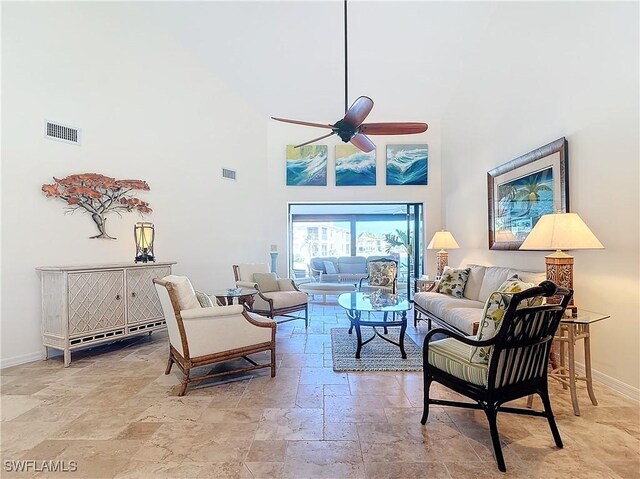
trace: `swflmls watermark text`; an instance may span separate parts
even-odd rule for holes
[[[3,460],[3,468],[5,472],[76,472],[78,468],[77,465],[77,461],[71,460],[67,461],[63,460]]]

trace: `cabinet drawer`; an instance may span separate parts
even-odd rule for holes
[[[114,271],[100,271],[77,273],[69,273],[68,278],[69,320],[69,333],[72,336],[102,330],[116,328],[125,324],[124,271],[119,269]]]
[[[154,267],[130,269],[126,271],[127,302],[127,319],[128,323],[135,323],[164,317],[160,302],[152,280],[155,278],[161,278],[171,274],[171,268],[167,266]]]

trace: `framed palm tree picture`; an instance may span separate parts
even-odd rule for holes
[[[499,166],[487,173],[489,234],[489,248],[495,250],[517,250],[542,215],[555,212],[569,212],[568,165],[568,144],[564,137]]]

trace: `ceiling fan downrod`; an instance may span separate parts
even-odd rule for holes
[[[349,105],[348,100],[348,37],[347,14],[347,0],[344,0],[344,50],[345,72],[345,114],[348,110]]]

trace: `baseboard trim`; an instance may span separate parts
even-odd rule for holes
[[[594,382],[608,387],[626,397],[636,401],[640,403],[640,389],[632,386],[598,371],[592,369],[592,375]],[[576,362],[576,371],[581,375],[585,375],[585,368],[583,363]]]
[[[32,353],[7,358],[0,360],[0,369],[4,369],[6,368],[23,364],[40,360],[44,359],[41,351]]]

